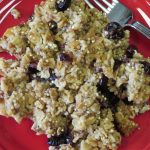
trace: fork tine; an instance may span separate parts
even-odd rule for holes
[[[110,12],[101,4],[100,3],[98,0],[93,0],[97,5],[98,6],[106,13],[108,14]]]
[[[118,3],[120,1],[116,0],[111,0],[115,3]]]
[[[106,0],[102,0],[109,8],[113,8],[113,5],[109,2]]]
[[[23,1],[19,1],[19,2],[13,5],[6,13],[0,20],[0,25],[4,20],[9,14],[13,8],[14,8],[22,2]]]
[[[92,3],[88,0],[84,0],[87,5],[91,8],[93,9],[94,7]]]
[[[16,0],[11,0],[7,5],[0,10],[0,14],[2,14],[2,12],[4,12],[9,6],[13,4]]]

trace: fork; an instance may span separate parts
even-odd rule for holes
[[[133,16],[132,11],[122,4],[117,0],[112,0],[112,3],[111,3],[107,0],[100,0],[105,4],[107,4],[105,5],[109,7],[107,8],[101,3],[97,0],[93,0],[93,1],[99,8],[105,12],[108,18],[111,22],[116,22],[120,24],[123,28],[126,27],[131,27],[133,28],[142,34],[149,39],[150,39],[150,29],[145,26],[138,21],[132,21]],[[87,4],[89,7],[93,9],[94,7],[93,3],[89,0],[84,0]]]
[[[7,17],[11,11],[13,9],[23,1],[11,0],[9,0],[6,5],[2,8],[0,10],[0,16],[1,14],[0,19],[0,24],[2,24],[2,23]],[[4,0],[0,0],[0,3],[4,2],[2,1]],[[6,0],[5,1],[6,3]]]

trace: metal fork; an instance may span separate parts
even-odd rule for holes
[[[117,0],[112,0],[112,3],[111,3],[107,0],[100,0],[108,6],[108,8],[104,7],[102,3],[99,3],[101,2],[97,0],[93,0],[93,1],[100,9],[104,11],[111,22],[117,22],[123,27],[131,27],[133,28],[142,34],[149,39],[150,39],[150,29],[146,27],[138,21],[132,21],[133,16],[132,11],[122,4]],[[93,9],[94,7],[93,3],[89,0],[84,0],[88,5],[89,7]]]
[[[0,24],[4,23],[3,22],[7,17],[13,8],[14,8],[22,2],[22,1],[13,0],[9,0],[7,4],[2,8],[0,10],[0,16],[1,14],[0,19]],[[0,0],[0,3],[4,2],[2,1],[4,0]]]

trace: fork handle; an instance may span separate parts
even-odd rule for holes
[[[145,26],[139,22],[137,21],[135,21],[129,24],[126,24],[125,27],[132,27],[133,28],[142,34],[150,40],[150,29]]]

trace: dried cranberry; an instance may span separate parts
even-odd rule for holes
[[[123,62],[122,60],[116,59],[115,58],[114,67],[113,65],[113,70],[116,71],[120,66]]]
[[[61,53],[60,56],[60,61],[65,61],[72,62],[72,59],[70,55],[66,53]]]
[[[59,11],[63,11],[67,10],[70,6],[71,4],[71,0],[56,0],[56,9]]]
[[[109,39],[120,39],[124,37],[124,33],[123,29],[119,23],[115,22],[109,22],[111,23],[107,23],[109,24],[105,27],[104,32],[105,37]]]
[[[126,56],[126,58],[133,58],[133,56],[136,50],[137,51],[138,50],[136,46],[132,45],[129,45],[127,49],[125,54]]]
[[[50,31],[54,32],[53,33],[53,34],[57,34],[58,27],[56,22],[52,20],[49,22]]]
[[[139,63],[143,64],[145,74],[150,75],[150,63],[145,61],[142,61]]]
[[[54,136],[48,139],[48,142],[49,146],[58,146],[64,144],[72,144],[72,140],[71,136],[67,133],[64,133],[58,136]]]

